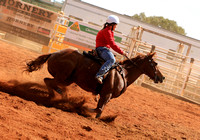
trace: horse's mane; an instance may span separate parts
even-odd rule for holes
[[[123,60],[118,63],[121,65],[130,64],[132,62],[130,61],[135,62],[136,62],[140,59],[144,57],[146,55],[140,54],[138,54],[138,55],[132,58],[131,59],[130,57],[131,61],[128,59]]]

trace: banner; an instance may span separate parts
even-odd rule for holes
[[[75,20],[76,19],[70,19],[67,31],[65,35],[64,42],[69,42],[80,45],[84,47],[91,48],[89,49],[94,49],[96,45],[95,44],[96,36],[99,31],[101,28],[97,26],[92,25],[90,24]],[[118,33],[114,33],[115,36],[114,36],[116,44],[120,46],[121,47],[122,45],[120,44],[122,40],[122,35]]]
[[[18,36],[34,41],[35,41],[44,45],[48,45],[48,43],[52,34],[55,22],[57,19],[57,13],[38,7],[18,0],[0,0],[0,30],[17,35]]]

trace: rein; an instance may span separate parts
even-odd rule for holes
[[[135,66],[137,66],[135,67],[141,71],[141,72],[145,73],[144,70],[141,70],[136,63],[131,60],[131,59],[126,56],[125,57]]]
[[[130,59],[129,58],[129,57],[125,55],[124,55],[133,65],[137,65]]]

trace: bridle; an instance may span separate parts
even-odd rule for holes
[[[155,66],[152,61],[154,59],[149,59],[148,62],[150,62],[150,66],[153,68],[155,76],[153,80],[155,81],[153,82],[157,82],[158,77],[157,72],[157,70]],[[135,67],[143,73],[146,74],[146,72],[142,69],[134,62],[132,60],[126,56],[125,56]],[[157,63],[156,64],[157,66]]]
[[[143,73],[145,73],[144,70],[140,69],[136,63],[132,61],[129,57],[125,56],[133,65]]]

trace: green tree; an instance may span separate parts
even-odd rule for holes
[[[140,15],[136,14],[133,16],[132,16],[133,18],[141,21],[147,23],[154,25],[158,27],[160,27],[167,30],[183,35],[186,35],[185,30],[181,27],[177,25],[176,21],[167,19],[163,18],[165,17],[159,16],[154,16],[146,17],[145,13],[141,13],[139,14]]]

